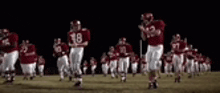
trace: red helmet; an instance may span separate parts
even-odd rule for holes
[[[154,17],[152,13],[145,13],[141,15],[141,20],[146,20],[150,22],[154,20]]]

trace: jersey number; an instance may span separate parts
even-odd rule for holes
[[[1,42],[5,45],[10,45],[9,39],[6,39]]]
[[[126,53],[126,48],[127,47],[123,46],[118,48],[120,48],[120,53]]]
[[[74,33],[70,35],[72,40],[73,41],[77,43],[82,43],[83,39],[82,38],[82,34],[81,33],[77,33],[77,34]]]
[[[180,44],[178,43],[174,44],[172,44],[172,47],[175,49],[179,49]]]
[[[21,47],[20,53],[21,52],[26,53],[28,49],[26,46],[25,46]]]

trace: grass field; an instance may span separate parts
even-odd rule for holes
[[[181,83],[174,83],[174,77],[167,77],[163,74],[162,73],[162,78],[158,80],[159,82],[159,88],[155,90],[147,90],[148,84],[147,76],[143,76],[139,74],[134,77],[132,77],[130,73],[128,76],[127,82],[125,83],[120,82],[120,79],[111,79],[109,74],[108,77],[103,77],[103,75],[97,75],[94,77],[90,76],[92,75],[85,76],[83,77],[84,81],[83,85],[83,89],[79,90],[78,89],[73,87],[74,82],[68,82],[68,81],[67,77],[64,82],[57,81],[59,80],[59,76],[53,76],[37,77],[32,81],[23,81],[21,76],[16,77],[16,80],[13,85],[6,85],[0,84],[0,93],[220,93],[220,72],[213,72],[209,75],[202,75],[198,77],[196,77],[192,79],[188,79],[186,74],[184,76]],[[0,83],[4,81],[4,79],[0,77]]]

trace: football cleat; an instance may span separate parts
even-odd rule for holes
[[[158,88],[158,84],[156,79],[153,83],[153,88],[156,89]]]
[[[152,89],[153,85],[152,83],[149,83],[148,89]]]

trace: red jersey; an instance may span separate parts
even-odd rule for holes
[[[97,61],[95,60],[90,60],[90,65],[92,66],[97,65]]]
[[[196,51],[191,49],[190,49],[186,51],[186,57],[191,60],[196,58]]]
[[[206,56],[200,56],[199,58],[199,62],[200,64],[205,63],[206,58],[204,57]]]
[[[148,33],[144,33],[145,37],[149,36],[148,40],[148,44],[151,45],[156,46],[157,45],[164,44],[164,33],[165,25],[164,21],[160,20],[156,20],[150,23],[145,25],[145,29],[148,31],[151,31],[159,29],[161,32],[159,36],[152,36],[146,34]]]
[[[83,63],[84,68],[85,67],[89,67],[89,64],[87,63]]]
[[[101,57],[101,61],[99,61],[103,64],[107,64],[105,63],[109,64],[110,62],[108,61],[110,61],[109,57],[105,56],[106,57]]]
[[[112,51],[114,52],[109,51],[108,54],[110,61],[113,60],[117,60],[117,59],[119,55],[120,54],[116,51]]]
[[[184,51],[186,47],[186,43],[184,41],[180,40],[181,41],[175,41],[171,43],[171,46],[174,51],[174,53],[178,55],[184,53],[182,52],[186,52]]]
[[[165,56],[165,59],[164,60],[168,63],[172,63],[172,61],[173,55],[169,55]]]
[[[28,64],[37,62],[37,56],[36,52],[35,45],[29,44],[27,45],[25,45],[20,48],[20,60],[21,64]]]
[[[130,56],[130,54],[133,50],[132,51],[132,46],[130,44],[126,43],[127,44],[120,44],[116,45],[116,51],[119,53],[119,57],[126,57]]]
[[[38,61],[38,65],[45,65],[45,59],[41,57],[39,57]]]
[[[136,56],[132,56],[130,57],[131,63],[138,63],[139,62],[139,58],[137,54]]]
[[[71,44],[75,44],[73,43],[80,44],[86,41],[90,41],[90,31],[87,29],[82,29],[76,32],[72,31],[68,32],[68,42]],[[81,45],[77,46],[78,47],[86,47],[84,46],[79,46]]]
[[[63,41],[63,43],[55,45],[54,48],[54,54],[59,57],[67,54],[69,50],[69,46],[65,43]]]
[[[18,35],[15,33],[10,33],[12,34],[8,34],[10,35],[6,37],[1,40],[0,43],[3,45],[9,46],[13,44],[13,43],[17,43],[16,47],[15,48],[9,47],[5,47],[1,50],[4,52],[9,53],[19,49],[18,43],[19,39]]]

